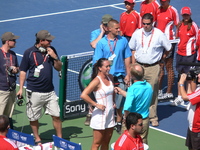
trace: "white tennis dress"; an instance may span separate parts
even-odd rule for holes
[[[103,130],[107,128],[110,128],[115,126],[114,116],[113,99],[113,93],[114,87],[109,77],[108,78],[110,82],[109,86],[106,86],[103,82],[99,76],[96,76],[99,78],[101,85],[101,89],[100,89],[97,91],[93,92],[95,97],[98,104],[101,104],[107,107],[105,109],[103,112],[102,110],[95,107],[93,111],[91,120],[90,125],[90,127],[94,129]]]

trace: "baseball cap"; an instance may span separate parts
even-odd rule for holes
[[[20,37],[13,34],[15,33],[9,32],[5,32],[2,36],[1,38],[3,42],[4,41],[5,41],[17,39]]]
[[[111,15],[107,14],[105,14],[102,18],[102,22],[103,24],[107,24],[109,21],[113,19]]]
[[[52,40],[56,37],[54,36],[53,36],[50,34],[51,33],[46,30],[41,30],[36,34],[36,38],[37,38],[41,40],[46,40],[44,39],[48,40]]]
[[[181,15],[186,14],[191,15],[192,13],[190,8],[188,7],[183,7],[181,10]]]
[[[135,0],[124,0],[124,2],[135,3]]]

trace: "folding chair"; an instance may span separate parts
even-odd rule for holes
[[[7,138],[21,142],[26,144],[34,146],[35,144],[33,135],[28,134],[17,131],[10,129],[9,128],[7,135],[6,134]]]
[[[53,136],[54,146],[57,146],[55,147],[61,148],[65,150],[82,150],[81,145],[81,144],[74,143],[67,140],[61,138],[54,135]]]

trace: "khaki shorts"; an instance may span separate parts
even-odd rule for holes
[[[0,115],[5,115],[9,117],[10,118],[11,118],[13,113],[14,107],[16,97],[16,93],[15,89],[14,91],[1,91],[0,89]]]
[[[27,106],[27,116],[30,122],[31,121],[35,121],[41,118],[43,114],[42,110],[43,110],[44,107],[44,113],[52,116],[59,117],[60,115],[60,109],[58,103],[57,97],[54,91],[45,93],[35,92],[26,92]]]

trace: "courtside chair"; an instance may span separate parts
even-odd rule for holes
[[[61,148],[65,150],[73,150],[71,149],[76,150],[82,150],[80,142],[79,144],[71,142],[67,140],[61,138],[57,136],[53,135],[53,139],[54,145],[55,146],[59,148]]]
[[[30,134],[23,133],[15,130],[9,129],[7,134],[6,137],[10,139],[18,141],[24,143],[28,145],[35,146],[34,136]]]

